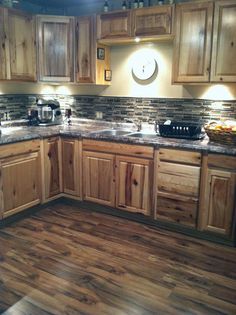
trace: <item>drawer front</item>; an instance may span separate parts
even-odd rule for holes
[[[147,146],[135,145],[131,145],[127,144],[110,142],[86,139],[84,140],[83,141],[83,150],[86,150],[100,152],[107,152],[115,154],[123,154],[131,156],[140,157],[142,157],[152,159],[154,154],[154,149],[151,147]]]
[[[178,163],[183,163],[195,165],[201,165],[201,153],[197,152],[187,151],[178,150],[168,149],[161,148],[159,151],[159,159],[165,161],[170,161]]]
[[[194,198],[198,199],[199,191],[200,171],[200,167],[196,166],[179,164],[166,162],[159,162],[157,172],[157,191],[167,192],[173,194],[177,194]]]
[[[39,151],[40,149],[40,141],[38,140],[32,140],[30,141],[25,141],[17,143],[12,144],[2,145],[0,149],[0,158],[2,158],[19,155],[20,154],[24,154]]]
[[[177,195],[176,197],[172,196],[172,198],[167,198],[163,196],[158,194],[157,196],[156,209],[156,219],[159,219],[180,224],[195,228],[196,226],[197,211],[198,203],[191,200],[180,200]]]

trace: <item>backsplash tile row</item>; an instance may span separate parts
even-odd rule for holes
[[[102,112],[104,120],[111,121],[123,121],[127,119],[139,119],[145,122],[152,122],[156,120],[163,122],[167,119],[174,121],[197,123],[204,123],[210,120],[225,118],[230,119],[236,119],[236,101],[217,101],[194,99],[144,98],[120,97],[86,96],[77,95],[73,96],[55,95],[0,95],[0,113],[8,113],[9,119],[22,119],[27,118],[27,112],[29,108],[36,106],[36,97],[55,98],[60,102],[63,113],[67,108],[71,108],[74,117],[96,119],[96,112]]]

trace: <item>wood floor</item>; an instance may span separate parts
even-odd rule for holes
[[[60,203],[47,208],[0,230],[0,313],[15,315],[67,314],[96,315],[127,315],[166,314],[172,315],[179,314],[209,314],[213,315],[226,314],[236,314],[236,249],[192,238],[103,214],[90,211],[66,204]]]

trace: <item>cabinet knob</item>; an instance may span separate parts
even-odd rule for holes
[[[234,42],[232,40],[231,45],[232,48],[234,46]]]

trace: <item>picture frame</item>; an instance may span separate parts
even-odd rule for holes
[[[104,77],[105,81],[111,81],[112,79],[112,71],[110,70],[105,70],[105,72]]]
[[[97,48],[97,59],[102,60],[106,59],[105,58],[105,49],[103,48]]]

